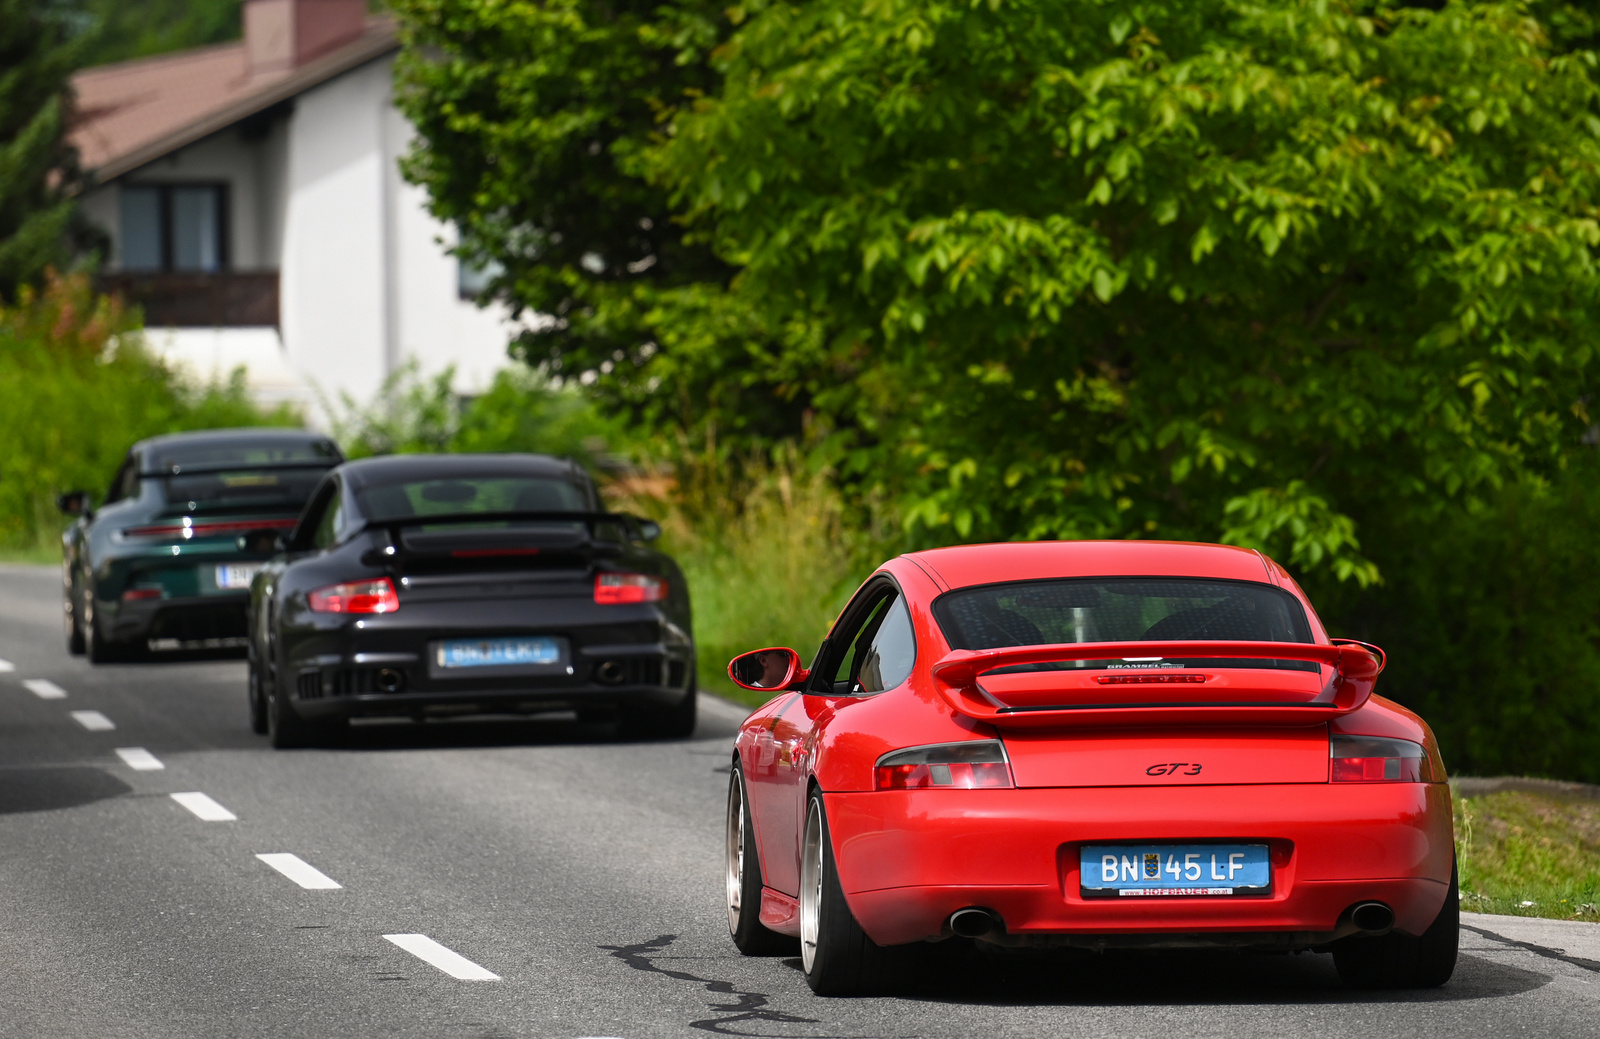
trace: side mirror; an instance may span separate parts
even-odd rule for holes
[[[787,648],[769,648],[739,655],[730,662],[728,672],[730,679],[741,688],[753,690],[792,690],[801,688],[809,677],[809,672],[801,666],[800,659],[795,650]]]
[[[239,550],[257,553],[277,553],[285,548],[286,540],[283,533],[272,529],[257,529],[236,537],[236,546]]]
[[[57,496],[56,503],[59,510],[64,514],[70,516],[82,516],[90,513],[88,492],[81,490],[73,490]]]

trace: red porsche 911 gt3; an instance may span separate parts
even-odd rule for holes
[[[924,551],[888,561],[854,595],[806,671],[793,649],[756,650],[732,661],[729,675],[744,688],[780,691],[743,723],[735,745],[727,815],[727,903],[732,938],[746,954],[778,951],[798,936],[806,979],[819,994],[844,994],[878,987],[908,944],[958,937],[1010,947],[1146,948],[1234,947],[1331,952],[1341,978],[1353,986],[1436,987],[1451,977],[1458,950],[1458,913],[1451,803],[1442,759],[1425,721],[1372,691],[1385,660],[1376,646],[1329,638],[1304,594],[1283,569],[1256,551],[1216,545],[1114,541],[993,544]]]

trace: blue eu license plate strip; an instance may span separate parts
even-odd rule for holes
[[[523,637],[519,638],[463,639],[441,641],[437,646],[436,661],[440,668],[458,668],[541,665],[559,664],[562,659],[562,647],[557,639],[545,637]]]
[[[1265,844],[1123,844],[1082,846],[1080,854],[1080,885],[1084,897],[1153,897],[1262,895],[1271,893],[1271,871],[1269,849]]]

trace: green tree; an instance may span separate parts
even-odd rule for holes
[[[47,266],[63,259],[73,208],[67,194],[75,179],[75,161],[63,140],[68,80],[82,50],[74,10],[63,4],[25,0],[0,0],[0,300],[15,299],[19,285],[36,279]]]
[[[83,58],[83,65],[91,66],[134,59],[237,39],[240,34],[241,0],[83,0],[85,12],[93,25],[93,37]]]

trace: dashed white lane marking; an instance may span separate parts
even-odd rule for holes
[[[72,718],[89,731],[107,731],[112,730],[116,727],[113,722],[103,714],[97,711],[87,710],[69,712]]]
[[[391,934],[382,936],[401,948],[451,976],[463,980],[501,980],[498,976],[444,946],[425,935],[419,934]]]
[[[67,692],[55,683],[45,679],[25,679],[23,685],[37,697],[44,700],[63,699],[67,697]]]
[[[203,821],[235,821],[238,817],[206,794],[199,792],[171,793],[170,797]]]
[[[257,858],[305,889],[318,890],[340,889],[341,885],[292,853],[256,854]]]
[[[131,748],[117,748],[115,752],[128,767],[138,771],[159,770],[164,769],[164,764],[146,749],[137,747]]]
[[[11,662],[0,657],[0,672],[11,672],[15,670],[15,665]]]

